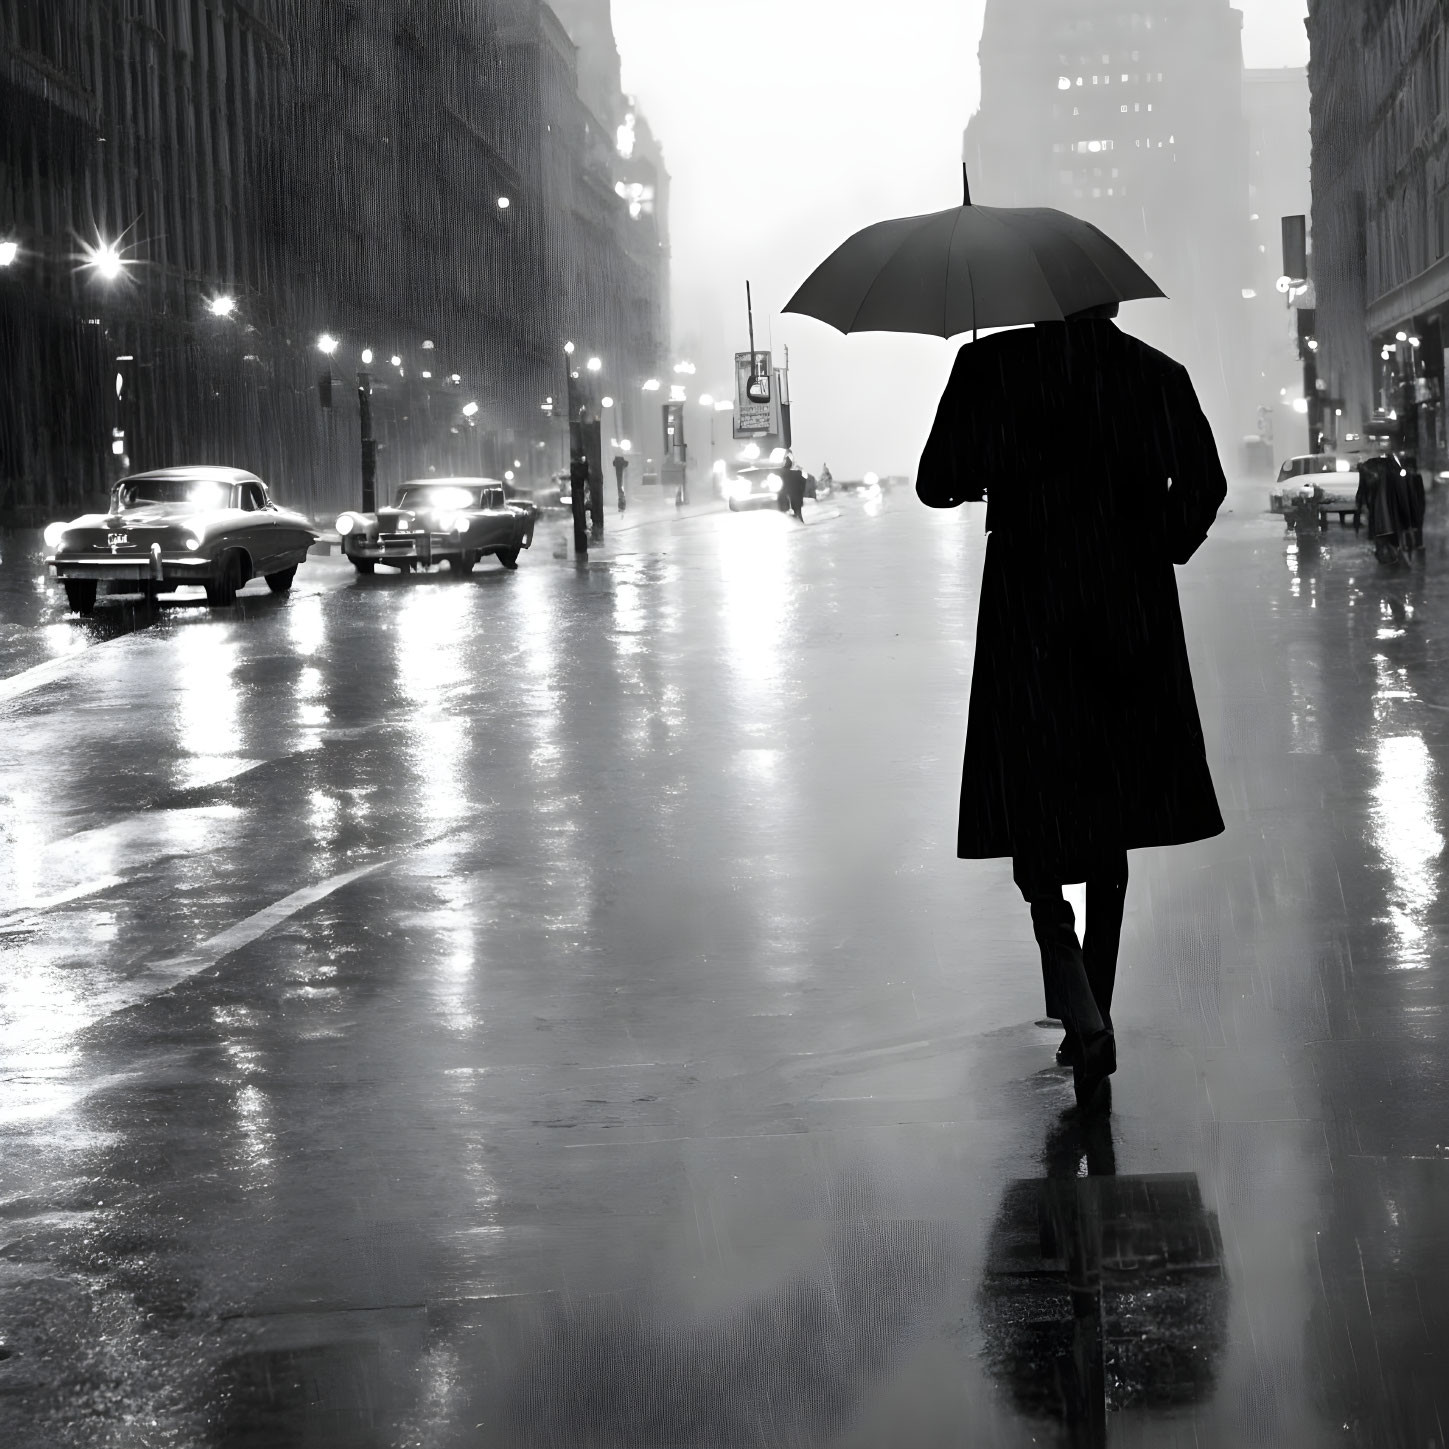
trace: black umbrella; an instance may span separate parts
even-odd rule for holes
[[[1166,295],[1126,252],[1092,224],[1053,208],[998,208],[973,205],[964,166],[965,204],[950,210],[880,222],[858,231],[816,268],[783,310],[816,317],[842,332],[891,331],[951,337],[975,329],[1055,320],[1100,304]]]

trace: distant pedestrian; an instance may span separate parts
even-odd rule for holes
[[[625,485],[625,474],[629,466],[629,459],[621,453],[615,455],[612,461],[612,465],[616,475],[617,501],[617,508],[619,512],[625,511],[627,504]]]
[[[1173,566],[1186,563],[1204,540],[1227,490],[1214,442],[1185,368],[1114,326],[1115,303],[1050,323],[996,333],[960,349],[920,463],[916,493],[933,508],[987,499],[986,544],[957,838],[960,858],[1012,857],[1014,881],[1030,906],[1050,1014],[1067,1028],[1057,1060],[1072,1063],[1079,1110],[1095,1110],[1117,1061],[1111,1011],[1130,849],[1197,841],[1223,832],[1193,689]],[[1080,944],[1062,885],[1085,880],[1089,928]]]
[[[780,469],[782,485],[782,496],[787,500],[789,509],[798,521],[803,522],[803,506],[806,484],[805,475],[796,463],[792,454],[787,452]]]

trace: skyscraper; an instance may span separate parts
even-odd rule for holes
[[[981,105],[966,131],[965,152],[974,198],[979,204],[1055,206],[1091,221],[1119,243],[1159,281],[1171,301],[1134,304],[1128,326],[1188,365],[1222,444],[1234,446],[1255,422],[1251,393],[1243,381],[1247,361],[1245,292],[1251,291],[1247,150],[1242,100],[1241,15],[1224,0],[1095,0],[1089,8],[1073,0],[988,0],[980,49]]]

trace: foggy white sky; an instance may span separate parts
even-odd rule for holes
[[[870,335],[845,338],[812,319],[777,315],[799,282],[850,233],[878,219],[941,209],[959,203],[961,134],[980,97],[977,56],[984,0],[612,0],[625,89],[637,96],[664,146],[674,188],[671,213],[676,338],[695,355],[697,389],[729,396],[732,352],[746,347],[744,281],[754,284],[757,346],[790,347],[796,446],[813,471],[825,460],[840,477],[873,470],[912,474],[955,348],[939,339]],[[1248,66],[1306,65],[1305,0],[1237,0],[1244,15],[1244,58]],[[695,408],[691,451],[708,448],[708,415]]]

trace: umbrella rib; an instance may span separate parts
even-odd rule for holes
[[[957,231],[965,214],[964,206],[958,212],[952,226],[951,235],[947,247],[945,273],[943,287],[941,316],[944,320],[949,314],[950,282],[955,240]],[[974,341],[976,307],[975,309],[974,278],[968,261],[968,283],[971,293],[971,307]],[[942,337],[948,337],[952,334],[942,332]],[[943,319],[943,327],[947,325]]]
[[[1115,290],[1119,290],[1113,282],[1084,248],[1074,242],[1069,233],[1047,218],[1042,218],[1042,224],[1049,227],[1056,235],[1062,237],[1074,246],[1080,258],[1097,273],[1104,285]],[[1034,247],[1029,247],[1028,251],[1049,293],[1055,298],[1055,292],[1038,258]],[[1003,219],[1003,224],[1013,230],[1017,230],[1012,221]]]
[[[844,331],[848,334],[854,330],[855,325],[876,287],[893,261],[906,244],[913,239],[920,229],[918,225],[905,234],[879,266],[875,277],[863,295],[851,319],[850,324]],[[924,226],[937,218],[941,214],[935,213],[916,219]]]

